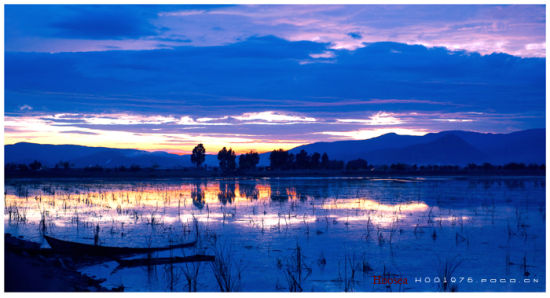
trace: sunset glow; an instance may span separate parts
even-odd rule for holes
[[[53,5],[45,7],[8,5],[6,9],[6,37],[5,144],[25,142],[128,148],[186,154],[198,143],[204,143],[208,153],[215,153],[222,147],[231,147],[238,153],[254,150],[264,152],[279,148],[286,149],[309,143],[367,139],[390,133],[418,136],[448,130],[505,133],[544,126],[544,107],[545,21],[544,6],[448,6],[310,5],[284,6],[157,6],[146,8],[139,6],[73,6]],[[102,22],[112,23],[107,31]]]
[[[461,4],[251,4],[4,4],[4,167],[4,292],[168,292],[172,293],[215,292],[339,292],[544,292],[546,288],[546,134],[546,4],[513,5]]]

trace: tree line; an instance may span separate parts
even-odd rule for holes
[[[230,148],[223,147],[217,154],[217,158],[219,162],[219,168],[224,172],[231,172],[237,170],[237,163],[236,161],[237,157],[235,151]],[[251,151],[240,155],[238,161],[238,169],[243,170],[250,170],[255,169],[260,159],[258,152]],[[198,144],[193,150],[190,157],[191,161],[197,168],[201,168],[205,160],[206,156],[206,151],[203,144]]]
[[[308,170],[349,171],[381,173],[459,173],[486,173],[504,171],[540,172],[545,170],[545,165],[517,163],[510,163],[503,165],[494,165],[489,163],[477,164],[472,163],[466,166],[448,165],[413,165],[401,163],[395,163],[388,165],[373,165],[361,158],[345,162],[341,160],[331,160],[326,153],[315,152],[310,154],[303,149],[296,154],[282,149],[272,150],[269,156],[269,167],[261,167],[260,170],[277,171]],[[225,174],[240,172],[253,171],[257,169],[261,156],[253,150],[238,156],[232,148],[223,147],[217,154],[219,169]],[[36,160],[28,164],[5,163],[5,171],[14,173],[37,172],[48,167]],[[193,149],[190,159],[197,169],[201,169],[206,159],[206,151],[203,144],[199,144]],[[118,172],[138,172],[142,170],[148,171],[158,169],[158,164],[144,169],[134,164],[128,167],[120,166],[112,169]],[[60,161],[52,169],[59,171],[68,171],[75,166],[67,161]],[[84,171],[95,172],[101,172],[105,169],[99,165],[85,167]]]
[[[455,165],[422,165],[398,163],[394,163],[390,165],[380,165],[376,166],[369,164],[366,160],[361,158],[348,161],[347,163],[341,160],[330,160],[326,152],[321,154],[317,152],[310,154],[302,149],[299,153],[295,154],[282,149],[276,149],[271,152],[269,156],[270,164],[268,169],[273,171],[288,170],[335,170],[358,171],[395,172],[471,172],[508,171],[539,171],[545,169],[545,165],[517,163],[510,163],[503,165],[493,165],[489,163],[477,164],[472,163],[463,167]],[[230,148],[223,147],[218,153],[219,168],[225,173],[233,172],[237,170],[252,170],[256,169],[260,159],[259,154],[253,151],[240,155],[238,159],[238,169],[236,164],[237,157],[236,153]],[[197,168],[201,167],[205,160],[206,152],[203,144],[199,144],[193,150],[191,157],[191,161],[195,164]]]
[[[294,154],[288,151],[281,149],[271,151],[269,158],[270,162],[269,169],[274,170],[312,169],[322,169],[339,170],[343,169],[345,165],[344,161],[336,160],[330,160],[326,152],[322,154],[315,152],[310,155],[305,150],[301,150],[298,154]],[[237,156],[234,150],[230,148],[223,147],[217,154],[217,158],[219,162],[219,168],[224,172],[231,172],[237,170],[255,170],[260,160],[259,154],[254,151],[250,151],[239,156],[237,169]],[[206,158],[206,151],[203,144],[198,144],[193,150],[190,157],[191,161],[197,168],[201,168]],[[358,160],[350,161],[347,165],[349,169],[366,169],[368,165],[365,160],[359,159]]]

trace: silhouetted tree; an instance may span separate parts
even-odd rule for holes
[[[323,154],[321,158],[321,167],[326,169],[327,167],[328,169],[329,159],[327,154],[326,152],[324,153]]]
[[[18,164],[17,166],[18,170],[24,172],[29,170],[28,166],[25,164]]]
[[[532,163],[530,164],[526,167],[530,170],[536,170],[540,167],[536,164]]]
[[[88,166],[84,168],[84,170],[92,172],[101,172],[103,171],[103,167],[99,165],[94,165],[96,166]]]
[[[287,166],[292,162],[293,156],[291,159],[288,152],[283,150],[284,149],[279,149],[277,150],[273,150],[270,155],[270,165],[271,169],[281,169],[289,167]]]
[[[67,161],[59,161],[55,166],[56,169],[62,168],[66,170],[70,168],[71,166],[69,162]]]
[[[395,163],[397,164],[392,164],[390,165],[390,169],[396,171],[401,171],[405,170],[408,166],[406,164],[400,163]]]
[[[17,164],[13,163],[6,163],[5,166],[5,171],[10,172],[16,171],[18,168]]]
[[[289,152],[288,157],[285,167],[287,169],[293,169],[297,167],[295,167],[296,161],[296,159],[294,154],[290,153]]]
[[[513,162],[505,165],[502,167],[506,170],[524,170],[526,167],[524,163],[513,163]]]
[[[218,158],[220,167],[222,171],[227,173],[228,172],[235,170],[236,166],[236,161],[235,163],[236,156],[235,152],[230,148],[228,151],[224,146],[223,149],[218,152]]]
[[[239,157],[239,168],[243,170],[254,169],[259,162],[259,155],[257,152],[250,151],[250,152],[245,154],[241,154]]]
[[[328,162],[327,169],[334,170],[340,170],[344,168],[344,161],[338,160],[331,160]]]
[[[348,170],[362,170],[367,169],[368,165],[368,163],[363,159],[355,159],[357,160],[352,160],[347,163],[346,168]]]
[[[495,167],[491,164],[487,162],[485,162],[482,166],[483,169],[487,171],[489,170],[493,170],[494,168]]]
[[[310,159],[310,168],[315,169],[316,169],[320,167],[320,160],[321,156],[318,152],[314,152],[316,153],[313,153]]]
[[[42,164],[38,161],[37,160],[33,161],[33,162],[29,164],[29,168],[34,171],[38,170],[42,168]]]
[[[309,157],[306,151],[302,149],[296,156],[296,168],[301,169],[305,169],[309,168]]]
[[[200,144],[199,144],[193,149],[191,157],[191,162],[195,164],[198,169],[205,160],[205,149],[202,143]]]

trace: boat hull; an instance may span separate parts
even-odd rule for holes
[[[94,245],[87,244],[63,240],[58,239],[48,236],[44,236],[46,240],[53,250],[58,252],[75,255],[102,256],[110,256],[125,255],[147,253],[158,251],[180,248],[192,247],[196,245],[196,241],[163,247],[140,248],[124,247],[114,247]]]

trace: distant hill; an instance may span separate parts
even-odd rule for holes
[[[326,152],[331,159],[350,160],[360,158],[366,159],[370,164],[388,164],[400,162],[414,164],[450,164],[465,165],[469,163],[478,163],[489,162],[495,164],[503,164],[511,162],[536,163],[545,163],[545,129],[532,129],[505,134],[497,134],[462,131],[448,131],[427,134],[422,136],[398,135],[394,133],[387,134],[371,139],[354,141],[322,142],[296,147],[290,151],[295,154],[303,149],[310,153],[317,152],[321,153]]]
[[[503,164],[511,162],[534,163],[540,164],[545,163],[545,129],[533,129],[506,134],[491,134],[463,131],[447,131],[420,136],[398,135],[394,133],[386,134],[372,139],[334,142],[320,142],[297,147],[289,151],[295,154],[304,149],[310,154],[314,152],[327,153],[330,159],[349,161],[353,159],[362,158],[373,164],[407,163],[420,165],[427,164],[465,165],[469,163],[478,163],[489,162],[495,164]],[[5,146],[5,163],[29,163],[37,159],[47,166],[52,168],[58,161],[69,161],[76,167],[82,167],[98,165],[105,167],[129,166],[134,164],[143,167],[157,165],[161,168],[175,168],[192,166],[189,155],[179,155],[162,152],[153,152],[131,149],[119,149],[100,147],[90,147],[74,145],[48,145],[29,143],[19,143]],[[205,164],[216,167],[218,163],[216,155],[207,155]],[[269,153],[260,154],[260,165],[269,165]]]
[[[399,148],[390,148],[380,149],[369,152],[366,156],[370,163],[383,164],[401,163],[412,164],[443,164],[462,165],[470,163],[480,163],[488,160],[488,156],[465,141],[461,138],[455,135],[450,134],[438,137],[426,143],[422,143]]]
[[[78,168],[99,165],[103,167],[113,167],[137,165],[144,167],[149,167],[157,165],[161,168],[171,168],[188,167],[192,166],[189,155],[180,155],[163,152],[150,152],[141,150],[129,149],[120,149],[100,147],[91,147],[75,145],[52,145],[28,143],[19,143],[5,146],[5,163],[29,163],[35,160],[38,160],[48,167],[52,167],[60,161],[68,161]],[[211,165],[217,165],[217,157],[213,155],[207,155],[206,160]]]

